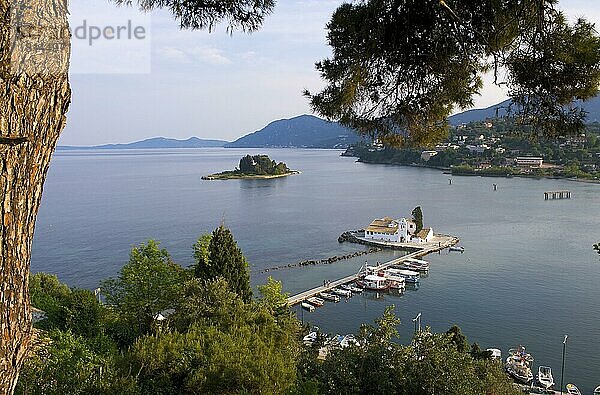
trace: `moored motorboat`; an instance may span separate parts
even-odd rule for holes
[[[356,346],[360,345],[360,344],[353,334],[349,334],[345,336],[344,336],[342,340],[338,343],[341,348],[345,348],[348,347],[352,345],[356,345]]]
[[[600,385],[596,387],[594,391],[594,395],[600,395]]]
[[[318,295],[322,298],[326,300],[332,301],[337,303],[338,302],[340,301],[340,296],[325,292],[322,292]]]
[[[350,284],[344,284],[339,287],[342,288],[342,289],[350,291],[354,293],[362,293],[363,291],[363,289]]]
[[[509,355],[506,360],[505,369],[514,379],[525,384],[530,383],[533,379],[533,374],[530,368],[530,363],[533,362],[533,357],[525,351],[525,347],[520,346],[515,349],[509,350]]]
[[[408,269],[411,270],[415,270],[421,272],[428,272],[429,270],[429,262],[422,260],[411,258],[410,258],[403,262],[402,265],[403,267]]]
[[[385,276],[387,284],[389,285],[389,288],[399,290],[404,290],[406,286],[406,281],[404,277],[402,276],[398,276],[389,274]]]
[[[581,391],[578,388],[578,387],[571,383],[568,383],[566,386],[567,393],[570,395],[582,395]]]
[[[463,246],[450,246],[449,248],[449,252],[450,251],[465,252],[463,251],[465,250]]]
[[[314,344],[318,337],[318,333],[319,329],[318,327],[314,327],[307,335],[303,337],[303,343],[308,346]]]
[[[539,366],[538,371],[537,382],[538,380],[539,385],[546,389],[550,388],[555,384],[554,381],[551,368],[546,366]]]
[[[307,299],[307,302],[317,307],[320,307],[324,305],[324,300],[320,298],[316,297],[311,297]]]
[[[420,276],[418,272],[404,269],[400,269],[390,268],[385,270],[385,274],[388,275],[392,275],[401,276],[405,278],[405,282],[410,283],[415,283],[419,282]]]
[[[528,365],[512,360],[510,356],[507,360],[505,367],[510,376],[511,376],[518,381],[527,384],[533,380],[533,375]]]
[[[315,306],[307,302],[302,302],[301,305],[302,308],[311,312],[315,310]]]
[[[337,334],[333,336],[325,341],[325,346],[328,348],[336,348],[340,346],[340,344],[344,338],[344,336],[342,335]]]
[[[492,359],[495,360],[501,360],[501,350],[496,348],[490,348],[486,349],[490,354]]]
[[[366,275],[361,281],[360,279],[360,284],[363,288],[371,290],[375,290],[379,291],[388,289],[389,287],[385,277],[381,276],[373,275]]]
[[[330,291],[334,294],[348,298],[352,297],[352,292],[349,290],[348,290],[336,288]]]

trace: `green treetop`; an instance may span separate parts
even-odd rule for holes
[[[194,256],[196,260],[194,272],[197,277],[204,280],[213,280],[220,277],[226,280],[230,289],[241,297],[244,301],[248,302],[252,296],[248,266],[248,263],[236,243],[230,230],[222,225],[214,230],[210,238],[206,236],[202,236],[198,241],[194,247]]]
[[[334,119],[391,145],[433,146],[448,134],[448,117],[457,108],[463,109],[473,106],[473,98],[483,87],[482,75],[493,70],[496,84],[507,86],[513,103],[508,110],[522,124],[531,126],[534,134],[554,135],[577,132],[583,125],[584,112],[571,104],[595,97],[600,85],[600,39],[592,24],[581,18],[571,24],[560,10],[555,9],[558,0],[469,0],[455,1],[433,0],[365,0],[341,4],[328,23],[328,42],[332,49],[332,56],[315,64],[327,85],[317,94],[306,93],[314,110],[330,119]],[[506,70],[500,76],[499,69]]]
[[[157,314],[162,311],[173,307],[177,296],[180,291],[181,285],[186,276],[185,270],[173,262],[165,249],[161,249],[159,243],[150,239],[146,244],[143,243],[132,249],[128,263],[122,267],[117,277],[108,279],[102,283],[102,289],[108,304],[112,304],[118,313],[123,324],[129,325],[133,335],[148,333]]]
[[[267,175],[278,175],[288,173],[290,170],[284,162],[277,163],[266,155],[246,155],[240,159],[239,166],[239,171],[246,174]]]
[[[415,221],[416,225],[416,232],[414,233],[417,233],[423,229],[423,217],[422,210],[420,206],[418,206],[413,209],[412,214],[413,220]]]

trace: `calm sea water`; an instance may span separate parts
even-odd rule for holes
[[[600,185],[555,180],[455,177],[449,186],[448,176],[436,170],[355,163],[354,159],[339,157],[340,151],[315,150],[181,149],[177,150],[57,152],[47,179],[33,246],[32,270],[54,273],[71,285],[92,288],[102,279],[115,274],[127,260],[130,247],[151,238],[160,240],[176,261],[184,265],[192,264],[191,246],[200,234],[214,230],[223,220],[231,229],[252,266],[254,285],[264,282],[267,274],[257,274],[260,269],[310,259],[318,259],[359,250],[360,246],[336,242],[341,232],[366,226],[375,216],[408,216],[414,206],[422,205],[426,225],[434,226],[434,231],[459,236],[466,253],[430,254],[431,271],[418,290],[407,291],[402,297],[369,293],[310,313],[298,311],[299,317],[331,333],[354,333],[362,322],[371,322],[393,303],[401,320],[401,341],[408,342],[413,329],[412,318],[421,311],[423,325],[428,325],[435,331],[444,331],[457,322],[471,341],[476,341],[483,347],[498,347],[504,351],[523,343],[536,359],[534,364],[550,365],[559,383],[563,334],[568,334],[565,382],[574,382],[587,394],[600,382],[600,259],[591,246],[600,240]],[[283,282],[286,290],[293,293],[357,271],[366,258],[370,263],[389,259],[395,254],[387,251],[329,265],[288,269],[268,273]],[[265,153],[303,174],[275,180],[201,181],[200,176],[235,167],[241,155]],[[544,190],[571,189],[572,200],[543,201]]]

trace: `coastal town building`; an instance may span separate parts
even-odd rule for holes
[[[382,218],[373,220],[369,226],[365,229],[364,238],[372,240],[399,243],[415,242],[420,243],[430,241],[433,236],[433,231],[431,228],[423,229],[417,233],[417,224],[411,219],[404,218],[396,219],[387,216]]]
[[[539,168],[542,166],[543,162],[543,158],[541,157],[516,157],[515,161],[514,162],[516,166],[524,168]]]
[[[438,154],[438,152],[434,150],[426,150],[421,152],[421,160],[425,161],[425,162],[429,161],[432,157]]]

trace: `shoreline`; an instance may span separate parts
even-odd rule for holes
[[[229,174],[217,173],[201,177],[202,180],[220,180],[243,179],[272,179],[286,177],[292,175],[302,174],[300,173],[302,172],[295,170],[282,174],[274,175],[254,175],[238,174],[240,175],[233,174]]]
[[[471,174],[451,174],[451,168],[435,166],[430,166],[415,164],[403,164],[387,163],[364,161],[357,157],[354,158],[358,158],[356,162],[367,164],[372,164],[394,166],[405,167],[422,168],[442,171],[442,173],[454,176],[469,177],[479,177],[502,178],[512,178],[516,177],[534,179],[552,179],[593,184],[600,184],[600,179],[591,179],[575,178],[551,176],[545,176],[522,174],[501,175],[487,174],[479,174],[475,173]]]

